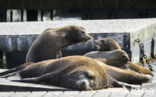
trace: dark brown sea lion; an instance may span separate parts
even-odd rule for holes
[[[41,83],[43,82],[47,84],[60,86],[72,89],[81,90],[93,90],[107,88],[112,86],[115,87],[120,87],[122,86],[131,87],[131,85],[124,83],[125,82],[135,84],[141,84],[145,82],[147,82],[151,79],[148,76],[134,72],[126,70],[122,70],[119,68],[107,65],[102,62],[88,57],[82,56],[69,56],[63,58],[51,60],[44,61],[33,64],[26,67],[22,70],[17,72],[16,74],[20,76],[23,79],[19,80],[13,80],[15,81],[24,82],[37,83]],[[122,81],[124,81],[123,82],[119,82]]]
[[[26,64],[30,64],[28,63],[31,62],[37,62],[50,59],[55,59],[61,56],[61,49],[70,45],[75,44],[80,42],[84,42],[92,38],[91,37],[91,36],[85,33],[85,29],[82,27],[74,25],[69,25],[64,27],[58,28],[50,28],[46,30],[34,41],[29,50],[26,57],[26,63],[25,62],[23,67],[23,64],[7,71],[0,73],[0,76],[2,76],[9,73],[17,71],[24,67],[25,67]]]
[[[97,48],[98,51],[110,51],[118,49],[121,49],[120,45],[117,43],[117,41],[111,38],[103,38],[99,40],[95,40],[95,44]]]
[[[67,26],[66,26],[58,28],[50,28],[46,30],[34,41],[29,50],[26,56],[26,62],[39,62],[45,60],[52,59],[56,59],[58,54],[59,54],[61,49],[73,44],[79,43],[80,42],[84,42],[92,38],[91,37],[91,36],[85,33],[85,29],[82,27],[74,25],[69,25]]]

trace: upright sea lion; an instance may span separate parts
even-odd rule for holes
[[[24,82],[37,83],[41,83],[43,82],[47,84],[60,86],[72,89],[81,90],[93,90],[107,88],[111,86],[115,87],[119,87],[123,86],[130,87],[131,85],[124,83],[125,82],[131,83],[134,84],[140,84],[146,82],[147,82],[151,79],[148,76],[134,72],[132,74],[132,71],[124,70],[123,71],[115,67],[105,66],[103,65],[107,65],[100,61],[100,62],[94,59],[88,57],[82,56],[70,56],[62,58],[51,60],[44,61],[36,63],[33,64],[26,67],[22,70],[18,71],[16,74],[20,76],[23,79],[19,80],[13,80],[15,81]],[[112,71],[112,75],[110,71],[110,69]],[[123,82],[119,82],[122,81],[124,81]],[[119,76],[121,75],[122,77]]]
[[[84,42],[92,38],[91,37],[91,36],[85,33],[85,29],[82,27],[74,25],[69,25],[67,26],[66,26],[58,28],[50,28],[46,30],[34,41],[29,50],[26,56],[26,62],[39,62],[45,60],[51,59],[55,59],[57,58],[57,54],[61,52],[60,51],[61,49],[73,44],[79,43],[80,42]]]
[[[85,29],[82,27],[74,25],[69,25],[64,27],[58,28],[50,28],[44,31],[32,44],[26,56],[26,62],[23,67],[22,65],[21,65],[7,71],[0,73],[0,76],[2,76],[9,73],[19,70],[25,66],[27,64],[29,64],[29,62],[37,62],[50,59],[56,59],[58,57],[58,53],[60,56],[60,51],[61,49],[70,45],[75,44],[80,42],[84,42],[92,38],[91,37],[91,36],[86,33],[85,34]]]
[[[109,51],[119,49],[121,49],[120,45],[117,43],[117,41],[111,38],[103,38],[99,40],[95,40],[95,46],[96,46],[98,51]]]

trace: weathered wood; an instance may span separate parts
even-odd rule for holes
[[[34,92],[28,94],[26,97],[45,97],[43,96],[47,94],[47,92],[38,92],[34,91]],[[28,93],[27,91],[26,93]]]
[[[110,91],[106,89],[102,90],[99,90],[95,93],[93,97],[109,97],[110,96],[112,91]]]
[[[17,92],[13,93],[10,97],[27,97],[28,94],[29,96],[30,92]]]
[[[12,94],[14,94],[14,92],[0,92],[0,97],[11,97]]]
[[[61,97],[61,96],[63,93],[63,91],[57,91],[53,92],[50,92],[46,93],[43,97]]]
[[[90,97],[95,96],[93,95],[97,92],[95,91],[82,91],[75,97],[87,97],[85,96]]]
[[[129,91],[125,89],[121,88],[123,89],[116,89],[112,90],[112,92],[110,96],[111,97],[126,97],[128,95]]]
[[[79,94],[79,91],[63,91],[65,92],[61,94],[60,97],[74,97]]]

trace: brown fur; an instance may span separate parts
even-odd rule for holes
[[[73,44],[79,43],[80,42],[84,42],[90,39],[92,37],[85,33],[85,29],[83,27],[72,25],[68,25],[68,26],[57,28],[50,28],[46,30],[34,41],[29,50],[26,56],[26,62],[37,62],[50,59],[55,59],[57,58],[57,54],[61,52],[60,51],[61,49]]]
[[[110,51],[118,49],[121,49],[120,45],[116,42],[117,41],[111,38],[103,38],[99,40],[95,40],[95,44],[97,48],[97,50],[102,51]]]
[[[152,72],[148,69],[146,67],[140,66],[137,64],[135,64],[129,61],[129,58],[126,52],[122,50],[116,49],[118,50],[108,51],[94,51],[86,53],[84,56],[88,56],[89,57],[94,58],[107,64],[113,66],[118,67],[123,69],[127,69],[140,73],[144,74],[148,74],[152,76],[154,76]]]
[[[97,60],[98,62],[102,67],[107,74],[119,81],[131,84],[140,84],[148,82],[150,82],[150,77],[143,74],[138,73],[133,71],[127,70],[122,69],[117,67],[111,66],[106,64],[101,61]]]
[[[49,60],[40,62],[30,65],[26,67],[22,70],[16,73],[20,75],[22,79],[20,80],[14,80],[17,81],[22,82],[41,83],[43,82],[47,84],[60,86],[73,89],[80,90],[93,90],[106,88],[111,86],[116,87],[127,86],[131,86],[124,83],[125,82],[135,84],[141,84],[149,81],[149,77],[148,77],[145,75],[130,71],[126,70],[123,70],[119,68],[110,66],[105,64],[102,62],[88,57],[82,56],[67,56],[69,57],[59,58],[61,59]],[[119,81],[123,81],[124,82],[119,82]]]
[[[101,58],[112,59],[116,59],[122,61],[123,61],[123,63],[127,62],[129,59],[129,58],[126,52],[122,50],[118,49],[117,50],[109,51],[95,51],[89,52],[83,55],[85,56],[93,58]]]
[[[138,64],[134,64],[134,63],[128,61],[126,65],[127,65],[127,68],[136,72],[143,74],[148,74],[152,76],[154,76],[154,75],[150,70],[145,67],[142,66]]]

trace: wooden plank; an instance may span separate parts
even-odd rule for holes
[[[63,93],[63,91],[53,91],[55,92],[50,92],[46,93],[43,97],[62,97],[60,95],[64,94]]]
[[[89,97],[91,97],[97,92],[95,91],[82,91],[75,97],[87,97],[85,96]]]
[[[117,89],[113,91],[112,91],[111,95],[108,97],[126,97],[128,95],[129,91],[125,89]]]
[[[25,97],[44,97],[44,95],[48,92],[33,92],[28,95]]]
[[[80,8],[85,9],[154,9],[156,8],[156,4],[155,0],[108,0],[110,1],[106,0],[73,0],[75,1],[71,0],[0,0],[0,9],[7,9],[5,8],[14,9],[72,9],[72,8],[76,9]]]
[[[25,97],[31,93],[29,92],[17,92],[13,93],[10,97]]]
[[[13,94],[15,93],[13,92],[0,92],[0,97],[9,97]]]
[[[133,90],[129,93],[128,93],[126,97],[142,97],[144,95],[145,91],[139,90]]]
[[[156,94],[155,90],[148,90],[150,91],[146,91],[144,95],[141,97],[156,97]]]
[[[79,91],[66,91],[62,93],[59,97],[75,97],[78,93],[79,95]]]
[[[106,90],[108,89],[104,89],[102,90],[98,90],[93,97],[109,97],[110,96],[112,91]]]

